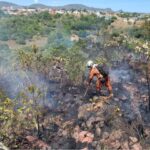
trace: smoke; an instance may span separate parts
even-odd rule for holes
[[[110,75],[111,78],[113,82],[117,83],[126,82],[130,80],[130,77],[129,70],[119,69],[114,69],[116,70],[111,70]]]
[[[1,66],[0,75],[1,73],[0,80],[0,86],[3,87],[3,88],[6,92],[11,98],[15,98],[19,93],[24,91],[30,86],[34,85],[34,86],[42,91],[44,90],[41,88],[45,87],[44,88],[48,87],[45,81],[43,80],[42,79],[39,75],[35,75],[34,73],[28,71],[18,70],[14,70],[12,69],[8,70],[5,69],[4,71]],[[11,70],[11,74],[10,71],[10,70]]]
[[[18,97],[21,93],[23,93],[30,99],[32,98],[29,89],[29,87],[33,87],[42,93],[42,96],[39,96],[39,101],[44,100],[46,106],[47,104],[49,107],[53,107],[53,100],[52,95],[48,95],[50,85],[49,84],[47,81],[41,74],[33,72],[28,70],[24,70],[19,67],[19,61],[17,57],[17,55],[14,50],[9,49],[9,47],[4,45],[2,46],[1,44],[0,49],[1,54],[0,57],[0,88],[9,98],[14,99]]]

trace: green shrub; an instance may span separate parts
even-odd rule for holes
[[[16,39],[16,43],[23,45],[27,44],[26,43],[25,38],[21,37]]]
[[[133,28],[129,30],[129,35],[134,37],[137,38],[144,38],[144,34],[143,29],[139,28]]]
[[[80,47],[76,46],[72,47],[71,50],[70,48],[66,54],[66,61],[67,59],[65,66],[68,73],[71,81],[75,84],[81,84],[82,82],[82,78],[84,73],[85,67],[85,59],[81,51]]]
[[[114,31],[111,35],[113,37],[119,37],[119,35],[120,35],[118,31]]]
[[[5,34],[0,34],[0,40],[4,41],[8,41],[9,39],[8,35],[4,33]]]

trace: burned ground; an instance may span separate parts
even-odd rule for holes
[[[86,86],[83,84],[77,86],[70,84],[66,73],[61,62],[56,63],[50,68],[49,72],[46,76],[36,75],[29,71],[15,72],[12,72],[10,77],[9,72],[0,72],[4,73],[3,78],[0,82],[5,92],[10,94],[10,97],[14,98],[16,94],[25,88],[31,85],[31,83],[34,84],[44,92],[43,101],[39,103],[42,107],[42,112],[39,118],[39,122],[38,133],[33,130],[37,129],[28,130],[23,133],[16,139],[19,146],[19,148],[37,148],[68,149],[81,149],[85,148],[92,149],[100,149],[104,148],[113,149],[147,149],[150,145],[149,141],[150,139],[150,114],[148,110],[148,93],[146,77],[141,70],[141,63],[137,64],[135,60],[122,59],[122,60],[112,63],[110,70],[110,77],[112,82],[114,97],[107,99],[108,94],[105,88],[101,91],[107,96],[99,96],[95,94],[95,83],[92,84],[85,97],[84,97]],[[9,147],[14,148],[14,144],[10,142]],[[29,97],[33,95],[29,95]]]
[[[50,147],[53,149],[81,149],[85,148],[90,149],[99,149],[103,148],[114,149],[146,149],[150,146],[149,143],[150,133],[149,119],[150,113],[147,112],[148,101],[147,97],[147,93],[146,80],[142,72],[136,71],[130,63],[126,61],[118,63],[117,66],[112,67],[110,74],[112,81],[114,97],[106,101],[106,96],[94,96],[93,92],[95,89],[93,84],[85,97],[83,97],[85,91],[85,87],[75,86],[62,88],[58,82],[51,82],[51,88],[49,88],[49,95],[51,95],[51,100],[54,103],[49,108],[47,104],[47,109],[43,123],[41,123],[41,129],[40,139],[42,139],[42,142],[45,141],[45,145],[42,147]],[[30,142],[27,137],[27,141],[32,144],[33,147],[40,146]],[[103,93],[107,94],[106,89],[103,89]]]

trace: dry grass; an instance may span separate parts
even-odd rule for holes
[[[46,45],[47,41],[47,37],[35,37],[37,38],[33,38],[33,39],[29,41],[30,40],[26,41],[26,44],[24,45],[17,44],[15,40],[1,41],[0,40],[0,45],[6,44],[7,45],[8,45],[10,49],[18,49],[23,47],[28,46],[36,45],[38,47],[42,47]]]
[[[115,29],[126,29],[132,27],[133,25],[138,27],[142,25],[143,23],[143,21],[136,21],[134,25],[134,23],[129,23],[126,21],[125,20],[125,19],[118,17],[116,21],[115,19],[115,22],[111,24],[114,28]]]

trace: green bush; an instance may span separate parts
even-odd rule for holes
[[[82,38],[86,38],[88,35],[88,34],[85,30],[81,30],[77,33],[78,35],[78,36]]]
[[[9,39],[8,35],[6,34],[0,34],[0,40],[4,41],[8,41]]]
[[[84,74],[85,68],[85,57],[84,57],[82,52],[81,51],[80,47],[76,46],[73,47],[67,51],[66,56],[66,61],[67,59],[65,66],[68,73],[71,81],[75,84],[81,84],[82,82],[82,78]]]
[[[23,45],[27,44],[26,43],[25,38],[21,37],[19,39],[19,36],[16,40],[16,43]]]
[[[120,35],[118,31],[114,31],[111,35],[113,37],[119,37],[119,35]]]
[[[133,28],[129,30],[129,35],[132,36],[136,38],[144,38],[145,37],[143,29],[139,28]]]

